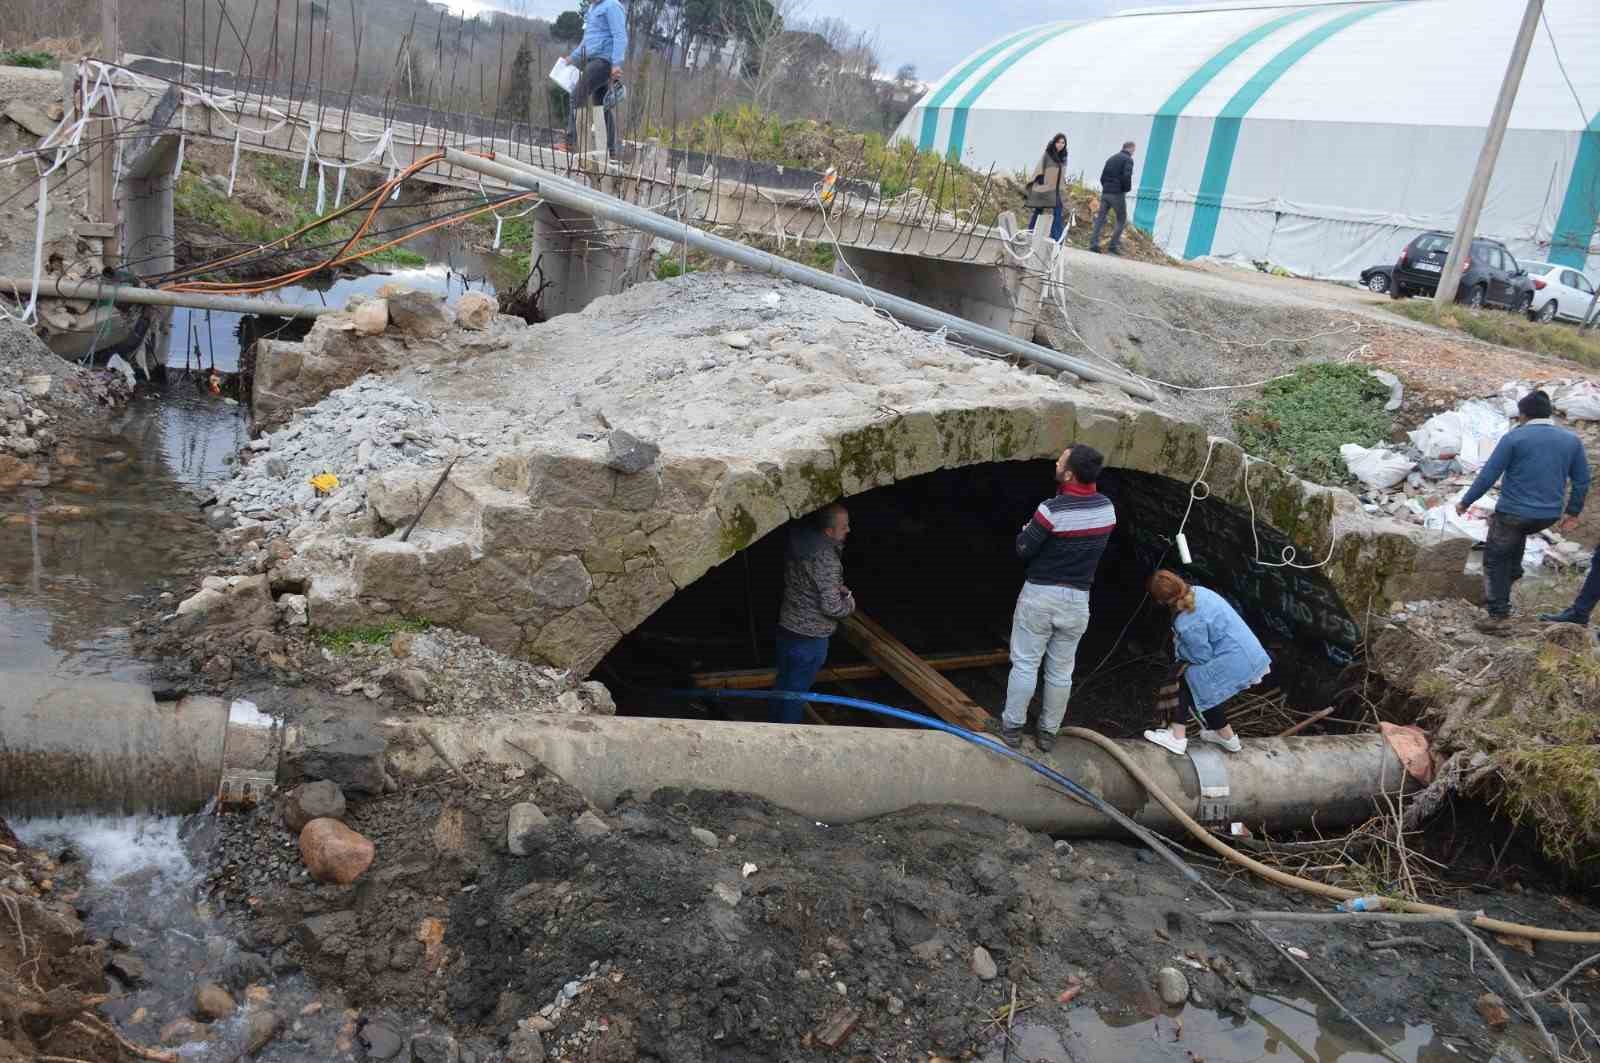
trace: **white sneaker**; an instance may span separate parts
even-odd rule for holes
[[[1202,741],[1216,745],[1231,753],[1237,753],[1241,751],[1242,747],[1241,741],[1237,735],[1227,738],[1220,737],[1219,732],[1207,729],[1200,729],[1200,737]]]
[[[1164,748],[1176,755],[1182,756],[1186,754],[1188,742],[1187,738],[1175,738],[1168,728],[1154,730],[1147,730],[1142,733],[1147,740]]]

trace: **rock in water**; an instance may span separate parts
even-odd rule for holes
[[[283,1019],[277,1012],[270,1010],[258,1010],[251,1013],[248,1023],[247,1053],[252,1055],[258,1052],[274,1039],[282,1027]]]
[[[352,883],[362,875],[371,864],[375,854],[375,848],[372,842],[336,819],[323,818],[310,821],[301,832],[300,845],[302,860],[315,880],[343,885]]]
[[[611,431],[607,438],[609,454],[607,464],[612,468],[627,475],[638,474],[651,466],[659,455],[661,449],[655,443],[640,439],[621,429]]]
[[[531,802],[522,802],[512,806],[509,812],[507,833],[508,849],[514,856],[527,856],[533,851],[529,834],[543,828],[548,824],[548,819],[537,805]]]
[[[321,818],[343,820],[346,810],[345,798],[338,785],[326,779],[300,785],[290,792],[284,804],[283,817],[285,825],[292,831],[298,833],[313,820]]]
[[[996,963],[986,948],[980,946],[974,948],[971,960],[971,967],[974,974],[982,981],[990,981],[997,977],[998,971]]]
[[[360,1038],[367,1051],[368,1058],[378,1060],[388,1060],[399,1056],[403,1046],[403,1041],[399,1033],[386,1024],[379,1022],[369,1022],[361,1029]]]
[[[214,983],[206,983],[198,987],[195,994],[195,1015],[203,1021],[214,1021],[224,1019],[232,1015],[236,1007],[233,997],[222,987]]]
[[[1173,1007],[1181,1005],[1188,999],[1189,987],[1185,974],[1172,967],[1164,967],[1157,972],[1156,981],[1158,992],[1164,1003]]]
[[[462,328],[477,331],[488,330],[498,310],[498,301],[483,293],[469,291],[461,296],[454,307],[457,322]]]

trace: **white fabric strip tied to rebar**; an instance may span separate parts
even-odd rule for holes
[[[316,144],[319,134],[319,127],[315,121],[311,121],[308,126],[306,146],[302,161],[302,166],[298,186],[302,190],[306,189],[309,176],[309,170],[312,158],[316,151]]]
[[[238,129],[234,138],[227,190],[227,197],[232,198],[235,186],[239,162],[242,136],[242,129]]]

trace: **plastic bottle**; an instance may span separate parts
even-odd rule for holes
[[[1385,910],[1386,905],[1384,898],[1377,895],[1369,895],[1349,899],[1338,904],[1337,910],[1343,912],[1369,912]]]

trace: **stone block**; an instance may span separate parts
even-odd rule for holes
[[[1064,397],[1052,395],[1038,397],[1034,403],[1035,415],[1037,419],[1033,456],[1053,460],[1075,440],[1078,428],[1076,404]]]
[[[387,740],[375,724],[353,718],[333,717],[307,720],[300,725],[298,740],[290,744],[280,759],[278,777],[280,785],[292,785],[305,780],[327,780],[336,784],[343,792],[376,795],[384,792]]]
[[[346,804],[344,796],[338,785],[330,780],[324,779],[303,783],[292,790],[284,799],[282,809],[284,824],[289,830],[298,834],[312,820],[322,818],[343,819],[346,813]]]
[[[714,510],[691,516],[674,516],[669,523],[650,537],[650,542],[657,556],[665,566],[669,577],[678,588],[686,587],[735,551],[724,542],[721,522]]]
[[[533,850],[531,835],[545,828],[548,824],[548,819],[537,805],[531,802],[522,802],[514,805],[509,809],[507,835],[508,849],[514,856],[528,856]]]
[[[577,454],[538,454],[529,458],[527,495],[538,508],[602,508],[610,504],[615,488],[616,473],[601,460]]]
[[[838,456],[837,462],[842,493],[846,496],[857,494],[876,487],[889,485],[895,481],[896,461],[894,446],[894,432],[890,421],[881,421],[843,432],[835,439],[834,448]]]
[[[1074,443],[1092,446],[1104,455],[1108,466],[1121,466],[1120,456],[1124,441],[1126,427],[1130,419],[1124,416],[1090,409],[1080,403],[1078,410],[1077,431]]]
[[[532,655],[559,667],[570,669],[581,675],[587,674],[616,643],[623,634],[595,603],[585,603],[543,626],[530,647]]]
[[[724,480],[716,500],[716,509],[729,544],[736,550],[742,549],[789,521],[791,514],[774,479],[755,468],[746,467],[733,470]],[[638,549],[626,549],[625,554],[636,554]]]
[[[442,299],[432,293],[413,291],[401,291],[387,297],[388,318],[391,324],[404,335],[417,338],[434,338],[442,335],[449,330],[451,322]]]
[[[599,589],[595,595],[595,600],[621,632],[626,633],[633,630],[672,597],[676,589],[661,566],[639,558],[645,562],[642,566]]]
[[[641,511],[649,509],[656,504],[661,492],[660,478],[652,471],[648,470],[635,475],[619,475],[611,505],[624,510]]]
[[[708,506],[727,470],[727,464],[720,459],[705,457],[673,458],[660,466],[660,495],[658,501],[660,507],[674,513],[683,514],[700,512]]]
[[[993,413],[990,409],[962,406],[943,409],[935,412],[934,421],[942,457],[940,468],[951,468],[991,461],[993,454]]]
[[[421,552],[416,543],[385,539],[366,542],[356,548],[354,563],[354,573],[360,595],[380,598],[393,602],[407,601],[415,596],[421,587],[423,574]]]
[[[593,587],[591,577],[578,557],[569,554],[551,558],[533,574],[529,586],[529,592],[535,603],[552,608],[572,608],[587,600]]]

